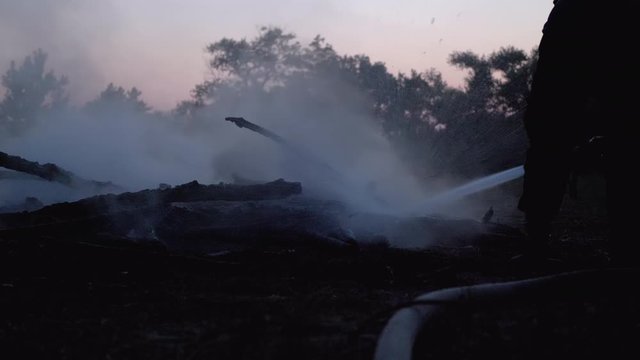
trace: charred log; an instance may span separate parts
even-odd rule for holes
[[[109,194],[96,196],[69,203],[60,203],[51,205],[31,213],[0,214],[0,229],[20,228],[75,221],[103,216],[115,216],[119,214],[125,214],[124,219],[132,212],[143,213],[144,217],[150,212],[160,211],[167,206],[175,202],[189,202],[222,200],[227,201],[241,201],[279,199],[301,193],[302,189],[301,184],[289,182],[280,179],[275,181],[263,184],[244,186],[228,184],[208,185],[201,185],[195,181],[176,187],[118,194]]]
[[[111,190],[115,191],[122,190],[122,188],[110,182],[104,182],[84,179],[71,172],[51,163],[41,164],[37,162],[27,160],[18,156],[10,155],[0,151],[0,167],[19,172],[36,176],[50,182],[57,182],[69,187],[76,188],[94,188],[98,191]]]
[[[274,141],[283,145],[288,145],[288,143],[280,136],[258,125],[248,121],[241,117],[226,117],[225,120],[233,123],[240,128],[246,128],[262,135]]]
[[[340,227],[334,216],[334,212],[342,210],[331,203],[323,201],[316,202],[291,196],[301,193],[301,184],[278,180],[270,183],[244,186],[225,184],[205,186],[194,182],[164,190],[147,190],[128,194],[98,196],[71,203],[54,204],[36,212],[0,215],[0,238],[22,240],[42,237],[84,242],[95,240],[103,244],[105,239],[125,239],[141,243],[158,243],[167,248],[181,253],[204,254],[231,249],[298,247],[313,246],[344,247],[354,248],[356,244]]]

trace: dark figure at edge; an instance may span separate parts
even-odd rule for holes
[[[551,224],[558,212],[564,195],[571,168],[572,150],[595,136],[602,136],[604,140],[604,167],[607,184],[607,200],[611,231],[610,248],[613,259],[629,264],[640,255],[640,242],[635,224],[638,204],[637,146],[636,123],[639,117],[636,103],[640,103],[638,96],[640,60],[632,52],[639,42],[637,0],[554,0],[554,6],[544,27],[539,49],[539,57],[524,118],[529,144],[525,168],[524,189],[518,208],[526,213],[527,253],[535,256],[544,255],[551,231]]]

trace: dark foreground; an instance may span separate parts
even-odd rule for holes
[[[518,279],[573,270],[609,266],[602,251],[604,226],[598,216],[589,218],[579,210],[566,212],[553,249],[562,262],[529,266],[508,261],[519,249],[499,239],[475,246],[437,247],[422,251],[398,250],[380,244],[362,247],[326,245],[316,241],[296,241],[296,245],[258,246],[202,256],[178,254],[152,243],[138,243],[99,236],[70,239],[44,233],[23,237],[7,235],[0,239],[0,358],[111,359],[372,359],[378,335],[393,312],[424,292],[448,287]],[[543,348],[545,357],[587,356],[584,345],[600,341],[599,349],[618,349],[638,338],[640,323],[638,299],[605,295],[578,303],[526,303],[506,308],[468,308],[454,311],[447,321],[440,320],[437,330],[429,328],[417,354],[422,358],[511,358],[524,358]]]

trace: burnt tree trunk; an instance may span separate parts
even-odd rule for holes
[[[36,176],[50,182],[57,182],[72,188],[89,187],[99,190],[122,190],[120,187],[110,182],[104,182],[89,180],[83,178],[76,175],[71,172],[51,163],[41,164],[37,162],[30,161],[18,156],[10,155],[0,151],[0,166],[7,169]]]

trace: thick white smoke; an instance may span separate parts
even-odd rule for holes
[[[410,208],[426,196],[420,185],[403,165],[373,119],[368,116],[367,99],[356,90],[336,80],[315,84],[317,96],[296,95],[297,89],[256,94],[222,101],[203,114],[197,131],[186,131],[183,120],[124,111],[98,114],[73,109],[40,118],[23,136],[3,139],[3,151],[42,163],[52,162],[85,178],[113,182],[131,190],[156,187],[159,183],[178,184],[194,180],[204,183],[229,182],[238,177],[260,181],[269,181],[280,177],[290,181],[301,181],[306,194],[344,201],[360,210],[380,212],[398,212]],[[46,202],[69,200],[88,195],[84,193],[73,193],[56,185],[45,186],[41,184],[27,188],[16,180],[4,183],[2,193],[3,201],[17,201],[27,196],[39,196]],[[279,134],[287,140],[290,146],[283,146],[248,130],[239,128],[224,120],[224,116],[242,116]]]

